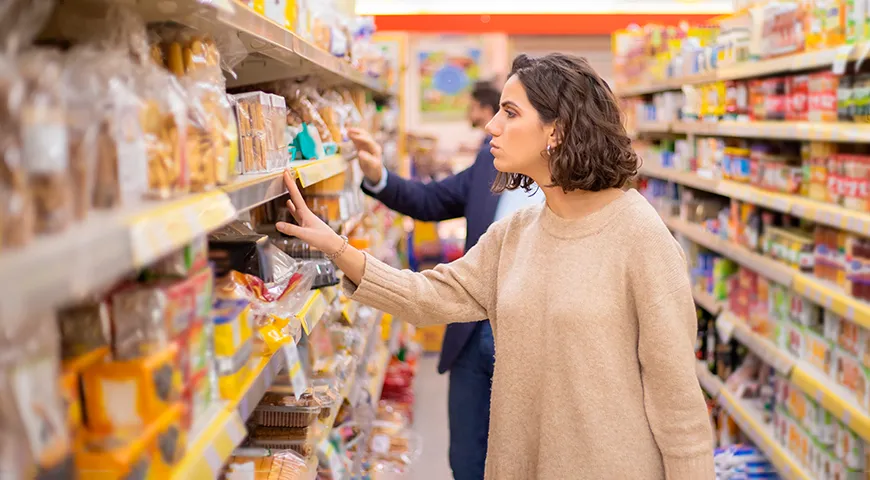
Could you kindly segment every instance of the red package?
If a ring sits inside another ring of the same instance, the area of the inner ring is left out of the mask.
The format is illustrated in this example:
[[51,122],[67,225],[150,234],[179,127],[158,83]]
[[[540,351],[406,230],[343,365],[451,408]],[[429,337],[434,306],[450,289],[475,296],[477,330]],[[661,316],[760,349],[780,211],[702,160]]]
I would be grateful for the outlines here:
[[808,120],[812,122],[833,121],[837,121],[837,90],[839,82],[838,76],[830,72],[823,72],[810,75],[809,88]]
[[798,75],[789,78],[787,83],[788,91],[788,98],[786,114],[786,120],[795,121],[802,121],[807,120],[809,89],[809,76],[805,75]]
[[766,120],[784,120],[786,116],[787,97],[786,92],[786,83],[784,77],[777,77],[763,80],[764,108]]
[[763,80],[751,80],[748,85],[749,93],[749,108],[750,120],[755,121],[761,121],[766,120],[766,116],[765,99],[766,95]]

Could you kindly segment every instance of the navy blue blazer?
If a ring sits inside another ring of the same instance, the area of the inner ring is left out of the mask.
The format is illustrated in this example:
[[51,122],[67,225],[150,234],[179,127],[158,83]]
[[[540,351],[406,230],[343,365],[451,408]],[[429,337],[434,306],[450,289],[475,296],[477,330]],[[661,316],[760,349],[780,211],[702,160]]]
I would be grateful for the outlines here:
[[[466,251],[473,247],[493,222],[499,200],[499,196],[491,192],[490,188],[496,177],[497,171],[493,165],[494,159],[489,147],[490,137],[483,142],[473,165],[455,175],[436,182],[424,183],[405,179],[389,172],[385,188],[375,195],[363,185],[364,192],[382,202],[389,208],[405,215],[421,221],[434,222],[447,220],[464,216],[467,222]],[[443,373],[449,370],[480,322],[451,324],[447,326],[438,368],[439,372]]]

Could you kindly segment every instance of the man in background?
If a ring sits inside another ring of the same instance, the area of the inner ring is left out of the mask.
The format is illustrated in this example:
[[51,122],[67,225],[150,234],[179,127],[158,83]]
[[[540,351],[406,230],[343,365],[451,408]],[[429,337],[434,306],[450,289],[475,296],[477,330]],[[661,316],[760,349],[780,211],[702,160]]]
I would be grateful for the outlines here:
[[[525,206],[543,201],[543,195],[537,188],[532,195],[521,190],[507,191],[500,195],[493,194],[490,189],[497,175],[489,145],[491,139],[488,135],[480,146],[474,163],[463,171],[439,181],[428,183],[408,180],[386,170],[381,157],[381,149],[367,132],[352,128],[349,133],[358,150],[360,167],[364,175],[363,191],[397,212],[421,221],[435,222],[464,217],[467,222],[466,251],[473,247],[492,223]],[[494,343],[492,330],[488,319],[473,323],[447,325],[438,368],[439,373],[450,371],[448,401],[450,440],[449,459],[455,480],[483,480],[489,423],[491,384],[494,366]],[[474,129],[483,129],[499,109],[500,92],[490,84],[480,83],[473,88],[467,118]]]

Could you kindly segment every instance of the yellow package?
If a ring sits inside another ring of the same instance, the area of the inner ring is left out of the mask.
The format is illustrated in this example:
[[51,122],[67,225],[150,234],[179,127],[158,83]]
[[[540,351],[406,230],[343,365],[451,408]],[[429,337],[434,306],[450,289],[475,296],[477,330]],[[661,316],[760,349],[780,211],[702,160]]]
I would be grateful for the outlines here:
[[174,344],[152,355],[127,361],[115,361],[96,364],[84,370],[82,376],[85,394],[85,411],[88,429],[93,433],[106,434],[129,428],[140,428],[153,422],[180,398],[181,376],[177,365],[178,347]]
[[253,330],[249,303],[245,300],[232,299],[216,300],[213,318],[216,368],[218,379],[218,386],[222,398],[231,398],[236,396],[250,375],[250,361],[253,351]]
[[77,440],[75,462],[80,478],[99,480],[119,480],[133,478],[152,480],[164,480],[170,478],[171,472],[183,456],[188,434],[179,426],[183,408],[182,404],[174,404],[155,420],[142,429],[125,431],[123,435],[83,433]]

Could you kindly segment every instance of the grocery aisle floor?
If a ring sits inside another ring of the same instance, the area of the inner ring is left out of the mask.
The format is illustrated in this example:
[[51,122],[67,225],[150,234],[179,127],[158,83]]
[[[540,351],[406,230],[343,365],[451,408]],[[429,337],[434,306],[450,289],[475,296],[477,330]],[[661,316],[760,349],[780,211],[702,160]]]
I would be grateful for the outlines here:
[[449,467],[448,456],[448,427],[447,408],[448,376],[437,374],[438,356],[429,354],[423,357],[419,363],[415,384],[414,428],[423,438],[423,454],[408,477],[409,480],[452,480],[452,475]]

